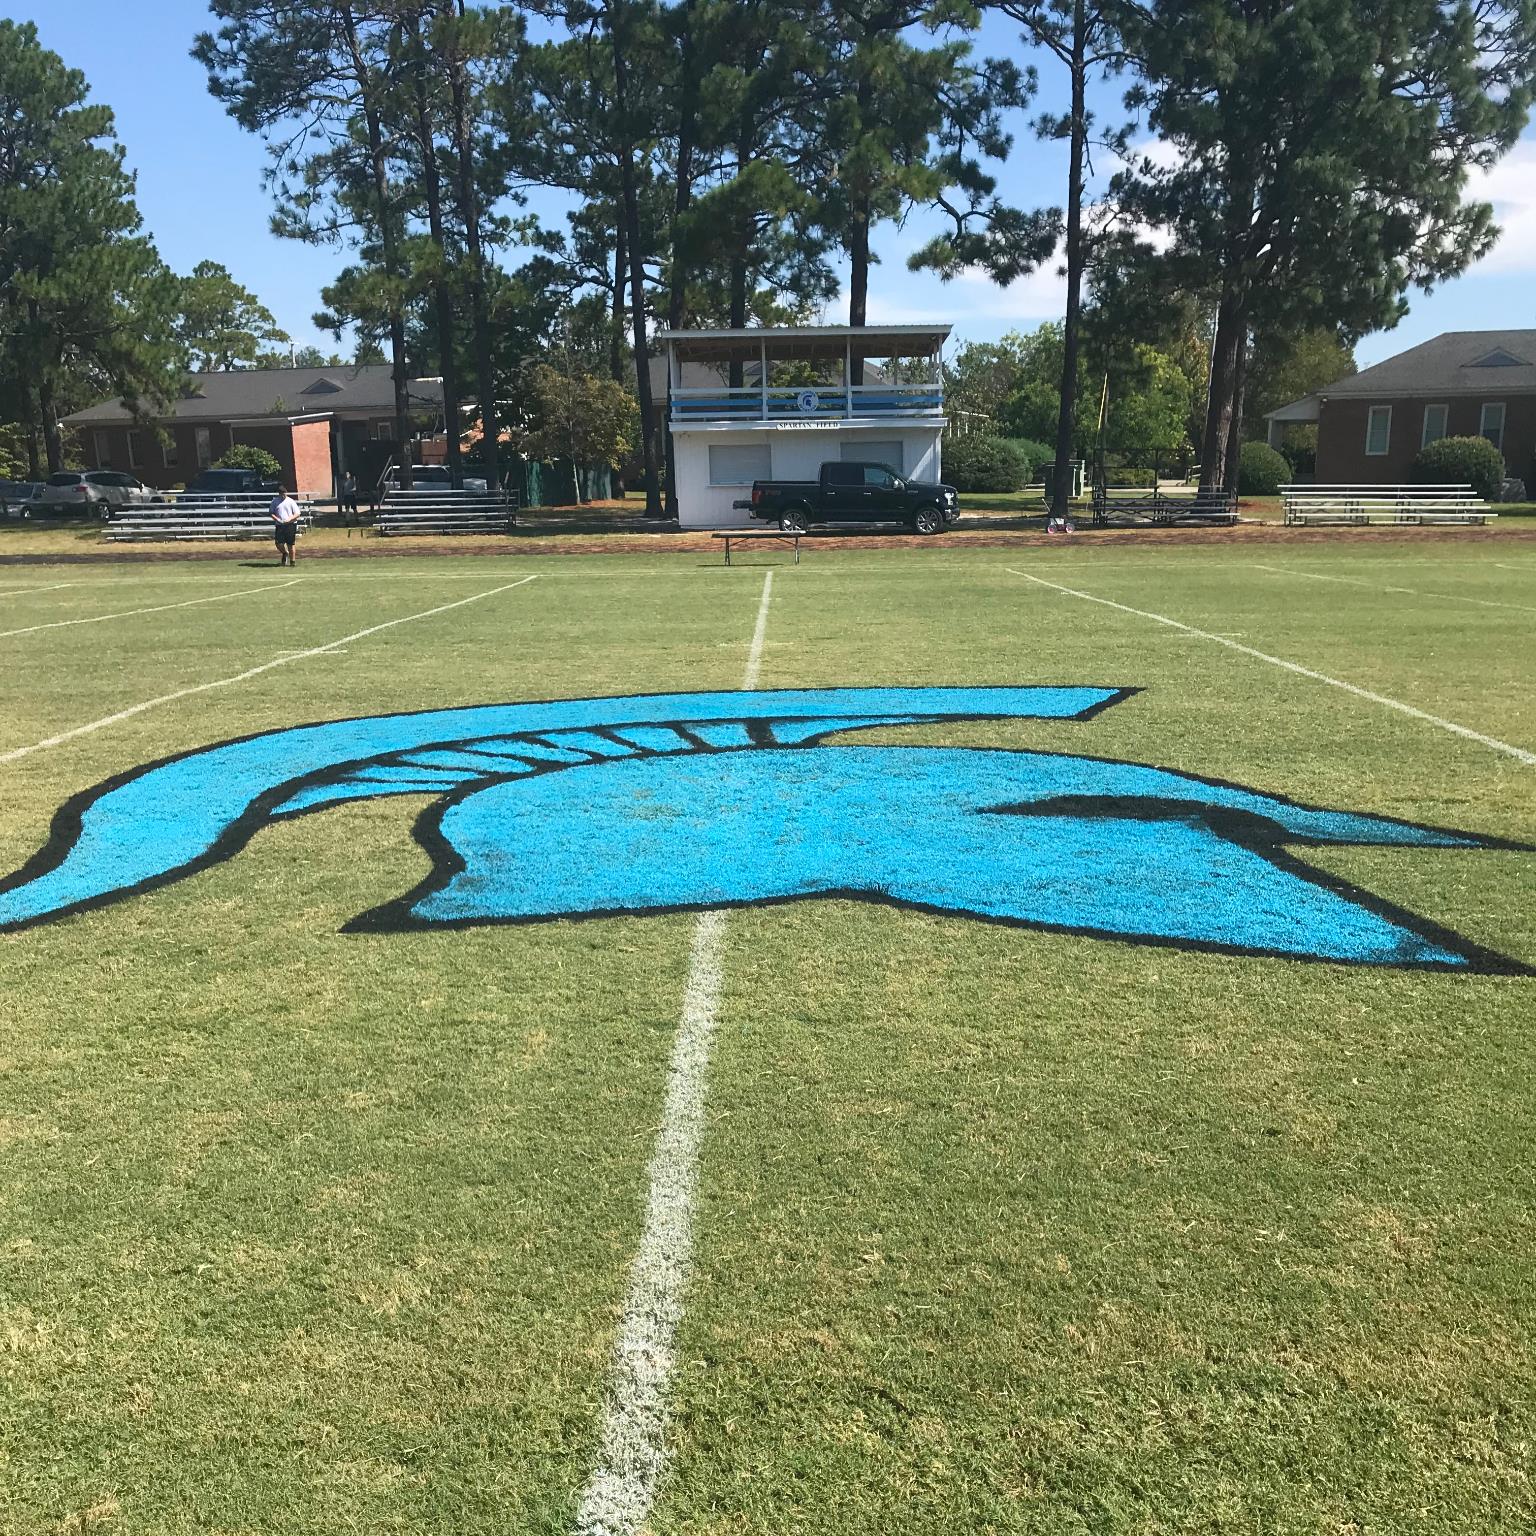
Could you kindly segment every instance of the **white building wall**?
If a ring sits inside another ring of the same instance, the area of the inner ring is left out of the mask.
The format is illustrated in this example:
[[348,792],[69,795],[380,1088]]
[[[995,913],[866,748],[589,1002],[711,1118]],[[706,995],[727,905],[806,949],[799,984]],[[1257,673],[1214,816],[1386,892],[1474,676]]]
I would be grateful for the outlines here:
[[679,522],[682,528],[719,528],[751,526],[750,514],[732,509],[732,501],[749,498],[750,484],[712,485],[709,478],[710,445],[768,446],[771,478],[782,480],[816,480],[823,462],[859,456],[862,442],[902,443],[902,473],[911,480],[937,482],[941,477],[941,421],[912,427],[877,421],[866,425],[785,423],[737,427],[674,430],[673,437],[678,490]]

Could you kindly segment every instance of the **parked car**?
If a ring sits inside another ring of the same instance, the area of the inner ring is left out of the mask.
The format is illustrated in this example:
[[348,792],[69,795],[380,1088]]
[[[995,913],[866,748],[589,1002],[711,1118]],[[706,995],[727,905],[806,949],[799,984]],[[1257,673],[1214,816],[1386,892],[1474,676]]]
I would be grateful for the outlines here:
[[[411,467],[412,489],[417,490],[444,490],[452,488],[451,475],[446,465],[419,465]],[[462,489],[467,492],[486,494],[488,490],[488,482],[485,478],[465,475],[462,480]],[[393,467],[383,483],[387,491],[396,491],[400,490],[400,471]]]
[[254,497],[275,496],[280,482],[263,479],[258,471],[247,468],[210,468],[202,471],[190,482],[178,498],[178,506],[184,508],[227,505],[232,499],[247,504]]
[[125,506],[148,504],[159,499],[157,494],[130,474],[110,470],[66,471],[48,476],[29,508],[36,515],[66,515],[71,512],[83,512],[92,515],[107,513]]
[[11,518],[25,518],[30,514],[30,504],[42,487],[43,482],[35,482],[0,480],[0,508],[5,516]]
[[750,500],[736,501],[734,507],[747,510],[754,519],[777,522],[785,531],[801,531],[815,523],[900,521],[922,535],[937,534],[958,518],[958,493],[951,485],[906,480],[888,465],[870,461],[824,461],[817,481],[754,481]]

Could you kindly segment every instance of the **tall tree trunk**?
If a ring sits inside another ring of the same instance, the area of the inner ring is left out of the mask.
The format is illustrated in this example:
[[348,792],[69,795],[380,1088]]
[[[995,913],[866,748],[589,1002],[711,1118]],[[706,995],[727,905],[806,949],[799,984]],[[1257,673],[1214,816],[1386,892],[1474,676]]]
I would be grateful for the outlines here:
[[[867,324],[868,283],[870,260],[870,214],[866,203],[854,210],[848,248],[851,261],[850,280],[849,320],[850,326],[863,326]],[[850,383],[857,386],[864,382],[864,358],[856,352],[850,362]]]
[[24,377],[19,384],[23,420],[26,424],[25,435],[27,459],[27,479],[35,483],[42,479],[39,443],[39,429],[40,411],[34,407],[34,394]]
[[[676,144],[676,160],[670,246],[671,254],[667,317],[668,329],[680,329],[685,317],[689,254],[680,243],[679,231],[692,200],[693,158],[697,129],[697,55],[692,31],[697,0],[683,0],[679,69],[679,95],[680,111]],[[670,518],[678,517],[677,477],[674,441],[669,427],[665,434],[665,513]],[[666,417],[670,424],[672,407],[670,368]]]
[[1070,464],[1073,456],[1082,287],[1085,262],[1082,229],[1082,205],[1086,131],[1086,17],[1084,0],[1074,0],[1071,70],[1071,112],[1066,247],[1067,288],[1063,335],[1063,359],[1056,440],[1055,468],[1050,513],[1053,518],[1067,518],[1071,488]]
[[625,382],[625,371],[622,353],[626,311],[625,296],[628,277],[626,227],[621,216],[616,233],[614,269],[611,296],[611,311],[609,356],[610,374],[613,380],[621,384]]
[[[356,79],[362,99],[372,185],[376,205],[381,261],[387,282],[400,276],[395,221],[390,201],[381,117],[373,91],[372,74],[362,54],[350,5],[342,8],[343,24]],[[395,435],[400,448],[400,486],[407,491],[412,487],[409,408],[404,323],[399,303],[391,300],[389,326],[394,404]]]
[[45,371],[39,379],[37,393],[49,475],[60,473],[64,468],[62,435],[52,382]]
[[1229,282],[1224,285],[1218,313],[1210,367],[1207,413],[1201,451],[1201,490],[1220,490],[1225,482],[1227,446],[1232,420],[1237,362],[1244,326],[1236,293]]
[[428,215],[429,233],[437,253],[437,269],[433,281],[435,315],[442,385],[446,446],[446,463],[453,488],[463,488],[460,436],[461,426],[453,328],[453,304],[446,273],[447,257],[442,213],[441,182],[435,139],[435,129],[429,109],[425,77],[426,65],[418,18],[413,16],[410,23],[413,45],[416,118]]
[[1244,416],[1249,342],[1246,324],[1238,336],[1232,388],[1232,407],[1225,451],[1223,486],[1227,491],[1237,491]]
[[[448,70],[453,106],[453,132],[459,208],[464,227],[469,276],[473,345],[482,432],[482,455],[489,489],[499,489],[499,422],[490,320],[487,298],[479,197],[474,175],[473,135],[470,127],[468,92],[458,34],[448,52]],[[461,26],[465,16],[465,0],[457,0],[456,19]]]
[[[750,210],[744,210],[741,224],[737,230],[729,271],[729,326],[734,329],[746,328],[749,297],[749,260],[753,237],[753,222]],[[752,159],[752,134],[750,121],[744,116],[738,124],[736,151],[737,176],[742,175]],[[728,387],[738,389],[744,387],[744,364],[739,358],[728,363]]]
[[[868,193],[856,193],[853,202],[847,248],[850,261],[849,302],[849,325],[862,327],[867,324],[869,271],[871,262],[871,209]],[[856,92],[858,119],[861,126],[867,123],[872,101],[871,83],[866,72],[861,72]],[[863,357],[855,355],[851,360],[849,382],[854,385],[863,385],[865,364]]]
[[633,148],[628,129],[628,92],[627,29],[619,24],[626,0],[605,0],[614,73],[614,108],[622,126],[619,168],[630,274],[632,325],[642,440],[647,518],[660,518],[662,509],[654,427],[649,348],[646,324],[645,281],[638,189]]

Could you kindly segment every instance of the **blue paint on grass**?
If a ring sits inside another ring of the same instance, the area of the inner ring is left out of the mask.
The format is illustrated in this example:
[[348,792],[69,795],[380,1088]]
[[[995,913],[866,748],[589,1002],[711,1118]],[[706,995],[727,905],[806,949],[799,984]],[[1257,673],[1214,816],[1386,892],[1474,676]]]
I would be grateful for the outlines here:
[[671,695],[492,706],[332,722],[235,741],[144,769],[64,807],[49,847],[0,887],[0,928],[24,925],[124,897],[231,856],[266,823],[356,799],[406,794],[436,802],[417,827],[435,870],[420,890],[354,925],[376,927],[521,921],[846,896],[1001,922],[1136,941],[1361,964],[1491,970],[1520,968],[1308,867],[1286,851],[1294,843],[1476,848],[1488,842],[1466,834],[1319,808],[1150,766],[1039,752],[842,743],[846,732],[970,719],[1086,719],[1127,695],[1115,688],[814,689]]

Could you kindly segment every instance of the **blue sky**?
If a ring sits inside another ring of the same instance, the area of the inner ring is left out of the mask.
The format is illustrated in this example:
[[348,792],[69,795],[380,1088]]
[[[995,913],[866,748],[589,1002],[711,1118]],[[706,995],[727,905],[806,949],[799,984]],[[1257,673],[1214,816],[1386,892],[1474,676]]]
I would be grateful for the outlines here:
[[[205,0],[12,0],[11,15],[36,22],[43,43],[86,74],[95,99],[111,106],[138,183],[138,206],[167,263],[183,273],[205,258],[220,262],[264,301],[298,343],[331,344],[310,323],[322,287],[346,261],[345,253],[278,240],[267,230],[271,204],[261,182],[265,154],[260,141],[240,130],[207,93],[204,72],[187,54],[195,33],[210,25]],[[1506,233],[1494,253],[1469,273],[1429,295],[1415,294],[1409,317],[1394,331],[1369,337],[1358,350],[1362,362],[1374,362],[1445,330],[1536,326],[1536,133],[1529,130],[1510,157],[1474,189],[1492,200]],[[886,225],[877,232],[876,249],[882,260],[871,279],[871,321],[952,320],[957,339],[989,340],[1011,328],[1026,328],[1061,314],[1061,281],[1048,269],[1002,290],[978,275],[947,283],[905,270],[906,257],[938,228],[931,216],[913,216],[904,227]],[[1058,146],[1037,144],[1021,120],[1013,154],[999,177],[1009,199],[1028,204],[1060,202],[1064,165]],[[1012,25],[992,14],[983,35],[982,50],[1022,57]],[[1043,60],[1041,100],[1054,106],[1060,93],[1051,61]],[[551,200],[540,210],[558,222],[559,204]]]

